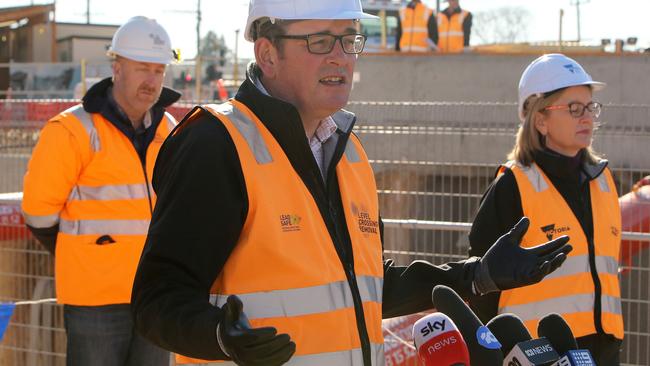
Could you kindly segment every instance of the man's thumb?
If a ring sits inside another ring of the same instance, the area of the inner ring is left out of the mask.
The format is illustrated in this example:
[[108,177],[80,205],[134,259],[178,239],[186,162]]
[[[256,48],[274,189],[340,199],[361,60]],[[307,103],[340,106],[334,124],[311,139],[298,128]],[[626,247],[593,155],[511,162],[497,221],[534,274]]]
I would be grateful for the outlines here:
[[523,237],[527,231],[529,226],[530,222],[528,218],[524,216],[517,223],[514,227],[510,230],[509,235],[513,243],[514,244],[519,245]]
[[230,295],[227,299],[225,310],[226,312],[225,317],[232,322],[237,322],[242,312],[243,308],[243,304],[241,300],[235,295]]

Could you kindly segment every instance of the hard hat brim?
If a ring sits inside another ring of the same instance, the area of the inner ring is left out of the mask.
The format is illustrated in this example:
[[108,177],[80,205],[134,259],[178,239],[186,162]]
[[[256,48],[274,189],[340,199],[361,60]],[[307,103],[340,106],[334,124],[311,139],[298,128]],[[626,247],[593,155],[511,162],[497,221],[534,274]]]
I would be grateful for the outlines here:
[[[346,20],[369,19],[379,19],[378,16],[367,13],[360,11],[348,11],[344,12],[341,12],[334,16],[330,15],[326,16],[312,15],[297,17],[286,16],[278,19],[289,20]],[[257,20],[269,16],[263,15],[265,16],[249,17],[247,22],[245,30],[244,37],[247,41],[254,42],[250,34],[250,31],[253,23]]]
[[175,61],[173,57],[166,58],[162,57],[155,57],[134,53],[122,52],[118,53],[110,50],[106,53],[110,57],[114,57],[119,56],[133,61],[160,64],[167,65],[171,64]]

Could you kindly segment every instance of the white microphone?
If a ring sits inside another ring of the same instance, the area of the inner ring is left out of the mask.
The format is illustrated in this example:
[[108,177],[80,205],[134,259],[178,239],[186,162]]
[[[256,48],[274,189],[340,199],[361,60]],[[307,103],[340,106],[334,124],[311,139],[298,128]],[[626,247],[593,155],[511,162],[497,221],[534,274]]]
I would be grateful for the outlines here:
[[470,361],[469,352],[466,344],[459,330],[452,320],[447,315],[437,312],[428,315],[416,321],[413,327],[413,339],[418,352],[418,357],[422,366],[470,366]]

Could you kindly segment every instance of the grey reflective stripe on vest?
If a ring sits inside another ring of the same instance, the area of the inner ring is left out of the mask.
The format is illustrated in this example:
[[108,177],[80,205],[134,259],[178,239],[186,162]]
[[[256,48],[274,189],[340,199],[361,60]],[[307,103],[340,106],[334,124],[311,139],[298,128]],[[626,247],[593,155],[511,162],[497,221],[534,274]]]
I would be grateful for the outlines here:
[[223,103],[218,105],[212,105],[206,106],[229,118],[247,142],[258,164],[264,164],[271,163],[273,160],[268,148],[259,131],[255,123],[230,103]]
[[150,220],[80,220],[72,221],[61,218],[59,231],[71,235],[147,235]]
[[[567,314],[581,312],[594,312],[594,300],[595,294],[580,294],[554,298],[527,304],[507,306],[499,309],[499,313],[513,313],[517,315],[524,321],[539,319],[550,313]],[[608,313],[618,315],[622,314],[621,299],[615,297],[603,295],[601,298],[602,311]]]
[[37,228],[49,228],[55,226],[59,221],[60,214],[58,213],[50,215],[41,215],[43,216],[36,215],[32,215],[28,214],[23,211],[23,216],[26,224],[32,227]]
[[75,186],[68,197],[68,201],[85,200],[99,200],[103,201],[110,200],[127,200],[144,199],[148,198],[147,184],[106,185],[94,187],[92,186]]
[[604,175],[607,174],[603,171],[596,179],[599,187],[601,191],[605,193],[609,193],[610,191],[609,184],[608,186],[607,177]]
[[355,144],[349,139],[348,140],[346,144],[345,152],[346,158],[349,162],[354,163],[360,162],[360,157]]
[[[296,316],[329,312],[354,306],[350,287],[345,280],[324,285],[285,290],[268,291],[242,294],[238,294],[244,305],[244,311],[249,319],[255,319],[279,317]],[[358,276],[357,281],[360,291],[361,300],[381,303],[383,281],[381,278],[366,276]],[[225,304],[228,295],[210,295],[210,303],[220,307]]]
[[[283,365],[288,366],[363,366],[363,358],[361,349],[355,349],[347,351],[333,352],[308,355],[294,356],[288,362]],[[374,366],[385,366],[384,344],[371,344],[371,364]],[[209,362],[201,365],[224,366],[232,366],[237,365],[233,362]]]
[[[584,273],[590,275],[589,260],[589,255],[582,255],[580,256],[570,256],[565,261],[558,269],[547,275],[544,279],[558,278],[566,276],[570,276]],[[607,256],[596,256],[595,258],[596,266],[598,273],[606,273],[612,275],[618,275],[618,264],[615,258]]]
[[177,123],[177,122],[173,116],[168,112],[165,112],[164,114],[167,119],[167,127],[169,132],[170,132],[176,127]]
[[548,185],[537,165],[533,164],[529,167],[519,166],[519,167],[529,180],[533,186],[536,192],[542,192],[548,189]]
[[93,122],[91,114],[85,111],[81,105],[79,105],[66,110],[73,114],[81,123],[88,134],[90,140],[90,144],[93,152],[99,151],[101,147],[99,137],[97,131]]

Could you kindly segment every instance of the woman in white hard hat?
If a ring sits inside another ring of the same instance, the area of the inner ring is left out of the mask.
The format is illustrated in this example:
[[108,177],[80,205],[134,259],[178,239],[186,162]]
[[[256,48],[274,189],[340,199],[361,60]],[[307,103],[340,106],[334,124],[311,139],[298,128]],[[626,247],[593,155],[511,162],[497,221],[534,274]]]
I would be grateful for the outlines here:
[[618,365],[623,326],[619,284],[617,276],[621,226],[616,188],[606,161],[599,157],[591,148],[592,137],[602,105],[593,99],[592,92],[603,88],[606,84],[594,81],[577,62],[561,54],[549,54],[536,59],[525,70],[520,80],[518,113],[521,123],[514,146],[508,157],[508,162],[499,167],[495,179],[484,195],[470,233],[470,256],[483,255],[495,239],[502,235],[523,216],[530,217],[530,227],[520,246],[525,247],[562,235],[569,235],[574,250],[559,269],[538,284],[485,296],[472,302],[473,307],[484,321],[499,313],[515,313],[523,320],[531,334],[536,335],[539,320],[552,312],[561,314],[570,326],[580,349],[589,349],[598,365]]

